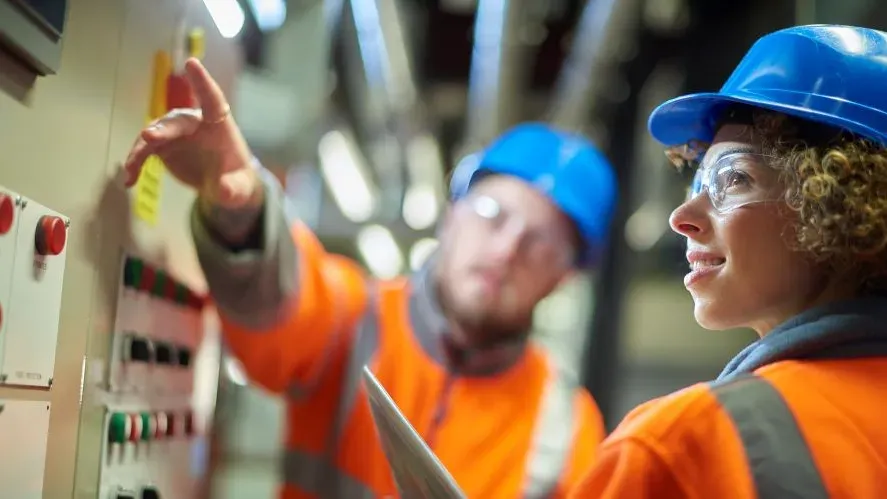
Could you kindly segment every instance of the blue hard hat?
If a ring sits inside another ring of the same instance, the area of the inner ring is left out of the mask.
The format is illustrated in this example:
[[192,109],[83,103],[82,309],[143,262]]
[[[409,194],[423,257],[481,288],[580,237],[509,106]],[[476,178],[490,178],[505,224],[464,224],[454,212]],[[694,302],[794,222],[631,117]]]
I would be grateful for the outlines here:
[[468,156],[455,167],[450,184],[451,199],[455,201],[465,196],[474,182],[486,174],[499,174],[510,175],[524,180],[549,197],[576,225],[585,247],[577,262],[578,266],[589,266],[596,263],[605,245],[617,198],[617,183],[612,167],[604,155],[592,144],[580,135],[559,130],[543,123],[525,123],[508,130],[483,150]]
[[732,103],[740,103],[776,111],[804,119],[840,128],[881,144],[887,143],[887,33],[865,28],[831,25],[810,25],[785,29],[763,36],[750,49],[719,92],[686,95],[667,101],[655,109],[649,119],[648,126],[653,138],[668,146],[684,145],[694,140],[710,142],[716,132],[714,128],[724,109]]

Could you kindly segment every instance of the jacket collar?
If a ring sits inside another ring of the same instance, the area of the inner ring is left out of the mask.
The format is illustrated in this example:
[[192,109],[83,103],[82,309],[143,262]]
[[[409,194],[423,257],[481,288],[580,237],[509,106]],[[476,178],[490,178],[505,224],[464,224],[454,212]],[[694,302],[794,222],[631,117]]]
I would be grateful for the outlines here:
[[450,324],[444,314],[434,284],[433,273],[436,257],[431,257],[421,269],[412,276],[409,303],[409,317],[413,331],[422,348],[430,357],[453,373],[477,376],[492,375],[503,372],[515,364],[522,358],[527,346],[529,332],[519,333],[515,339],[502,342],[488,347],[477,349],[466,349],[456,345],[452,337]]
[[784,360],[823,358],[855,358],[887,355],[887,297],[877,296],[868,296],[851,300],[833,303],[808,310],[790,319],[744,349],[730,361],[717,379],[728,379],[744,373],[749,373],[763,366]]

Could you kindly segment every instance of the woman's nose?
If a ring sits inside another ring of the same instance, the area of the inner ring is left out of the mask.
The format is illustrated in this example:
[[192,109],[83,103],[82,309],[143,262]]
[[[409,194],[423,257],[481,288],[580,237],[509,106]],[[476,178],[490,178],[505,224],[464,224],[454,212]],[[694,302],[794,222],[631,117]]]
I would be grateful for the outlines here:
[[669,224],[672,230],[677,233],[686,237],[697,237],[706,231],[709,224],[707,214],[703,207],[704,204],[709,204],[707,198],[709,197],[704,192],[686,201],[673,210],[669,218]]

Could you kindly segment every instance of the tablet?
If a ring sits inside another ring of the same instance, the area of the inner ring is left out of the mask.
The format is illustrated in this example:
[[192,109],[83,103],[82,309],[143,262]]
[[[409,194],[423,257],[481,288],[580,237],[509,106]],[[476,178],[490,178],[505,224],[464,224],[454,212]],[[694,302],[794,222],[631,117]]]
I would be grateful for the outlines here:
[[448,471],[418,433],[403,415],[392,398],[366,365],[363,369],[364,384],[368,394],[371,410],[384,452],[390,465],[401,499],[462,499],[466,497]]

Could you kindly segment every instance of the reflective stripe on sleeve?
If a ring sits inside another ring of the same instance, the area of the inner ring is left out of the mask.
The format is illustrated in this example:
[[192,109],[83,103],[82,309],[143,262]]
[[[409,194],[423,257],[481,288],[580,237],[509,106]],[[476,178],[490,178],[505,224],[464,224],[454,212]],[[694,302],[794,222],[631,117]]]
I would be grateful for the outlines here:
[[808,446],[790,408],[776,388],[763,378],[749,374],[712,384],[712,391],[723,408],[732,420],[745,450],[758,499],[828,499],[828,494]]
[[572,446],[572,442],[577,430],[577,424],[574,407],[575,386],[564,376],[557,372],[555,367],[549,362],[549,376],[545,386],[526,464],[523,498],[536,499],[548,497],[554,492],[565,469]]
[[337,411],[334,416],[333,425],[328,435],[326,452],[319,456],[313,456],[302,451],[294,449],[287,450],[284,459],[284,483],[325,498],[361,499],[375,497],[371,489],[355,478],[343,473],[334,465],[342,433],[356,402],[360,386],[362,367],[370,361],[379,344],[378,304],[371,293],[364,315],[356,327],[354,339],[346,362]]
[[337,469],[323,456],[314,456],[298,450],[289,450],[284,454],[283,464],[284,484],[294,487],[304,492],[324,498],[361,499],[372,499],[376,496],[371,489],[356,479],[343,473]]

